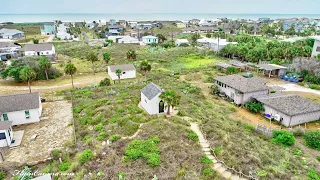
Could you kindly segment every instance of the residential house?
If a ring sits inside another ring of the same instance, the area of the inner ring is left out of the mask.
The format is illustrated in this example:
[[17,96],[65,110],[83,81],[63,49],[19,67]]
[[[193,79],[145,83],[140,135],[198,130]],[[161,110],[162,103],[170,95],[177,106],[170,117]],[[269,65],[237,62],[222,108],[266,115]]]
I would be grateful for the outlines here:
[[115,19],[110,19],[109,24],[111,26],[115,26],[117,23]]
[[199,19],[193,19],[188,22],[192,25],[198,25],[200,21]]
[[238,43],[236,42],[227,42],[227,39],[214,39],[214,41],[212,41],[208,42],[208,47],[212,49],[216,52],[218,52],[222,49],[227,45],[232,44],[234,45]]
[[150,36],[146,36],[142,37],[143,44],[144,43],[149,45],[153,43],[159,44],[158,43],[158,37],[149,35]]
[[209,27],[214,25],[212,22],[206,19],[204,19],[200,20],[201,21],[197,24],[201,27]]
[[17,44],[18,43],[1,42],[0,43],[0,61],[6,61],[12,58],[22,57],[22,49],[21,45]]
[[67,40],[72,39],[72,37],[69,32],[70,32],[70,28],[69,27],[64,25],[65,24],[60,24],[57,28],[57,32],[56,37],[61,39],[63,40]]
[[42,26],[40,27],[41,35],[55,35],[56,33],[56,26],[54,22],[44,22]]
[[10,144],[14,143],[14,137],[12,129],[12,121],[0,121],[0,148],[2,147],[6,147],[12,145]]
[[123,27],[119,25],[115,25],[113,26],[109,26],[109,29],[108,36],[119,36],[120,35],[122,30],[123,30]]
[[124,20],[119,20],[118,24],[124,28],[128,27],[127,26],[127,22]]
[[118,40],[118,43],[127,44],[140,44],[140,41],[136,38],[128,36],[123,36],[122,38]]
[[319,55],[320,53],[320,36],[312,36],[309,38],[313,38],[315,40],[314,43],[312,54],[312,57],[315,57]]
[[3,28],[1,29],[0,30],[0,39],[14,39],[21,38],[25,36],[24,32],[14,29],[11,29]]
[[189,41],[186,39],[178,39],[175,41],[175,45],[178,46],[183,45],[181,44],[188,45],[189,45]]
[[182,33],[187,34],[202,33],[206,33],[217,32],[218,30],[218,28],[216,27],[197,27],[193,28],[189,27],[190,28],[184,28],[182,32]]
[[291,28],[292,24],[294,27],[295,32],[302,32],[304,28],[304,24],[300,21],[292,20],[286,20],[288,21],[284,21],[283,24],[283,30],[285,31]]
[[122,65],[116,65],[108,66],[108,74],[112,80],[118,80],[119,78],[117,74],[116,75],[116,70],[118,69],[122,70],[121,71],[120,79],[127,79],[136,78],[136,69],[133,64],[126,64]]
[[261,28],[261,23],[260,23],[252,22],[254,23],[250,23],[246,26],[248,26],[247,32],[248,30],[248,34],[255,35],[261,35],[261,30],[262,26]]
[[137,24],[135,28],[135,29],[146,30],[151,30],[152,26],[153,28],[152,24]]
[[160,22],[153,22],[152,25],[153,28],[162,28],[163,26],[164,25]]
[[272,19],[268,18],[260,18],[257,20],[263,23],[267,23]]
[[262,70],[263,75],[270,77],[268,78],[273,77],[279,77],[281,75],[285,75],[287,70],[287,67],[282,66],[274,64],[258,64],[260,65],[256,65],[258,66],[259,70]]
[[313,101],[301,97],[297,95],[288,95],[278,93],[280,94],[258,95],[253,96],[258,102],[262,103],[266,117],[277,121],[283,125],[289,127],[306,123],[318,120],[320,120],[320,104]]
[[26,44],[24,48],[25,56],[54,56],[55,54],[55,46],[54,48],[53,44]]
[[93,22],[89,22],[85,24],[86,28],[91,29],[95,28],[95,23]]
[[[141,90],[141,97],[140,106],[144,109],[151,115],[159,114],[167,112],[168,108],[163,100],[159,97],[164,90],[165,89],[163,89],[157,85],[151,82],[145,87]],[[170,108],[169,111],[172,112],[172,106],[168,107]]]
[[105,19],[101,19],[97,21],[95,22],[97,22],[99,27],[106,26],[107,25],[107,21]]
[[225,23],[222,25],[222,29],[225,33],[234,34],[238,32],[240,28],[241,25],[239,21],[232,21]]
[[221,62],[220,62],[216,63],[216,65],[217,69],[222,71],[225,72],[226,72],[226,71],[228,67],[232,67],[233,66],[227,63]]
[[255,100],[251,96],[258,95],[265,95],[269,93],[269,88],[270,87],[266,86],[266,83],[263,79],[255,77],[250,78],[246,78],[242,76],[236,75],[230,75],[226,76],[218,76],[214,78],[216,82],[216,84],[220,91],[233,100],[235,104],[239,105],[243,105],[247,102]]
[[128,26],[132,28],[133,30],[137,25],[138,23],[134,21],[129,21],[128,24]]
[[39,93],[29,93],[27,94],[16,94],[4,96],[0,96],[0,121],[12,121],[12,125],[18,125],[38,122],[41,120],[40,119],[42,111],[42,107],[40,95]]

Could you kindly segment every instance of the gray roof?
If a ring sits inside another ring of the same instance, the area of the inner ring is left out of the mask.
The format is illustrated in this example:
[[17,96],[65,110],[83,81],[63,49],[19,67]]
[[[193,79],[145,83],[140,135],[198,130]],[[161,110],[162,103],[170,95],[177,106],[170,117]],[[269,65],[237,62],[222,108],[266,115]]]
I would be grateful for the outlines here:
[[217,65],[215,66],[218,66],[226,69],[227,68],[233,66],[231,65],[223,62],[219,62],[215,64]]
[[152,83],[150,83],[140,91],[150,100],[157,96],[159,94],[164,91],[162,88],[155,84],[151,82]]
[[232,60],[231,62],[230,60],[230,64],[234,66],[241,67],[243,67],[247,65],[241,62],[236,60]]
[[7,130],[12,126],[12,122],[14,121],[0,121],[0,130]]
[[5,96],[0,96],[0,114],[17,111],[26,110],[35,109],[39,108],[39,102],[40,94],[38,93],[30,93],[26,94],[16,94]]
[[287,95],[279,93],[278,94],[274,94],[259,96],[252,96],[260,102],[274,109],[290,116],[309,113],[317,111],[320,111],[320,104],[310,100],[301,97],[297,95]]
[[44,51],[49,51],[53,49],[53,45],[51,44],[26,44],[24,48],[24,51],[33,51],[37,52]]
[[112,73],[113,72],[114,72],[118,69],[122,70],[120,71],[125,71],[136,70],[136,69],[133,64],[126,64],[122,65],[115,65],[109,66],[109,67]]
[[14,47],[20,47],[22,46],[13,43],[7,42],[0,42],[0,48]]
[[271,70],[283,69],[287,69],[287,67],[282,66],[274,64],[259,64],[258,66],[260,69]]
[[42,24],[47,25],[55,25],[55,22],[45,22]]
[[4,28],[0,29],[0,34],[9,35],[13,35],[17,34],[24,33],[24,32],[14,29],[11,29]]
[[244,93],[260,91],[267,90],[269,90],[269,88],[270,87],[266,86],[266,81],[263,80],[263,79],[255,77],[250,78],[246,78],[238,75],[230,75],[226,76],[218,76],[214,78],[214,79],[227,85],[239,91]]

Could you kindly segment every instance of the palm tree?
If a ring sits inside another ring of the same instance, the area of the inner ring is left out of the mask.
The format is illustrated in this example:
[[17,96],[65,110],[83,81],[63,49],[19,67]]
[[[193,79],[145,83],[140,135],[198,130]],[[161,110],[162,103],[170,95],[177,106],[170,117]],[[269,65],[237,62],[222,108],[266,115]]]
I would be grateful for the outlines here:
[[116,75],[118,76],[119,84],[120,82],[120,77],[122,74],[122,73],[121,69],[116,69]]
[[180,100],[181,96],[178,95],[175,91],[171,90],[167,90],[163,92],[162,92],[160,96],[159,95],[160,99],[161,99],[166,103],[167,113],[169,116],[170,114],[170,107],[172,107],[172,110],[174,106],[178,105]]
[[51,67],[52,65],[50,61],[48,61],[46,57],[42,56],[40,59],[39,64],[39,68],[45,72],[46,78],[48,81],[49,79],[47,70],[48,71]]
[[86,55],[86,59],[92,63],[93,74],[95,75],[95,69],[94,62],[99,61],[97,54],[93,53],[95,52],[90,52]]
[[24,67],[24,68],[20,70],[19,75],[20,73],[19,77],[24,81],[27,81],[28,82],[29,92],[30,94],[31,92],[31,81],[35,80],[37,75],[35,71],[33,69],[28,66]]
[[152,70],[151,69],[151,65],[147,62],[149,61],[145,60],[141,62],[140,65],[140,70],[144,72],[144,75],[146,75],[148,71]]
[[65,73],[69,75],[71,75],[72,82],[72,86],[74,89],[73,76],[76,72],[77,70],[77,68],[70,62],[68,62],[65,67],[64,70]]
[[127,59],[128,59],[131,60],[129,59],[135,60],[137,55],[136,54],[135,50],[131,49],[127,51],[126,56],[127,54]]

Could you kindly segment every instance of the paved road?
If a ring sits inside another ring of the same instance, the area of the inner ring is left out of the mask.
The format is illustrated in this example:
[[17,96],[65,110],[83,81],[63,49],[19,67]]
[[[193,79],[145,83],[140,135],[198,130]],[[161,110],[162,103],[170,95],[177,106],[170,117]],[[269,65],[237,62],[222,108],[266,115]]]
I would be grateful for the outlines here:
[[291,91],[306,92],[313,93],[319,95],[320,95],[320,91],[308,88],[295,84],[281,84],[277,85],[269,85],[272,86],[276,86],[284,88],[285,90],[282,91]]

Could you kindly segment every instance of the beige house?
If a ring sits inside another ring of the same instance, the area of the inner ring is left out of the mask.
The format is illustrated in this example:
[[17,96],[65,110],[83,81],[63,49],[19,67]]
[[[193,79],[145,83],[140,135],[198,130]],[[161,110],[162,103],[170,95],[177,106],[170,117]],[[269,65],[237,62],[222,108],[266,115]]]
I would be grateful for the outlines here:
[[266,86],[266,83],[263,79],[254,77],[252,78],[247,78],[237,75],[230,75],[228,76],[218,76],[214,78],[219,89],[221,93],[222,91],[227,96],[233,100],[235,104],[240,105],[242,105],[249,101],[253,101],[255,100],[251,97],[253,96],[258,95],[267,95],[269,92],[269,88],[270,87]]

